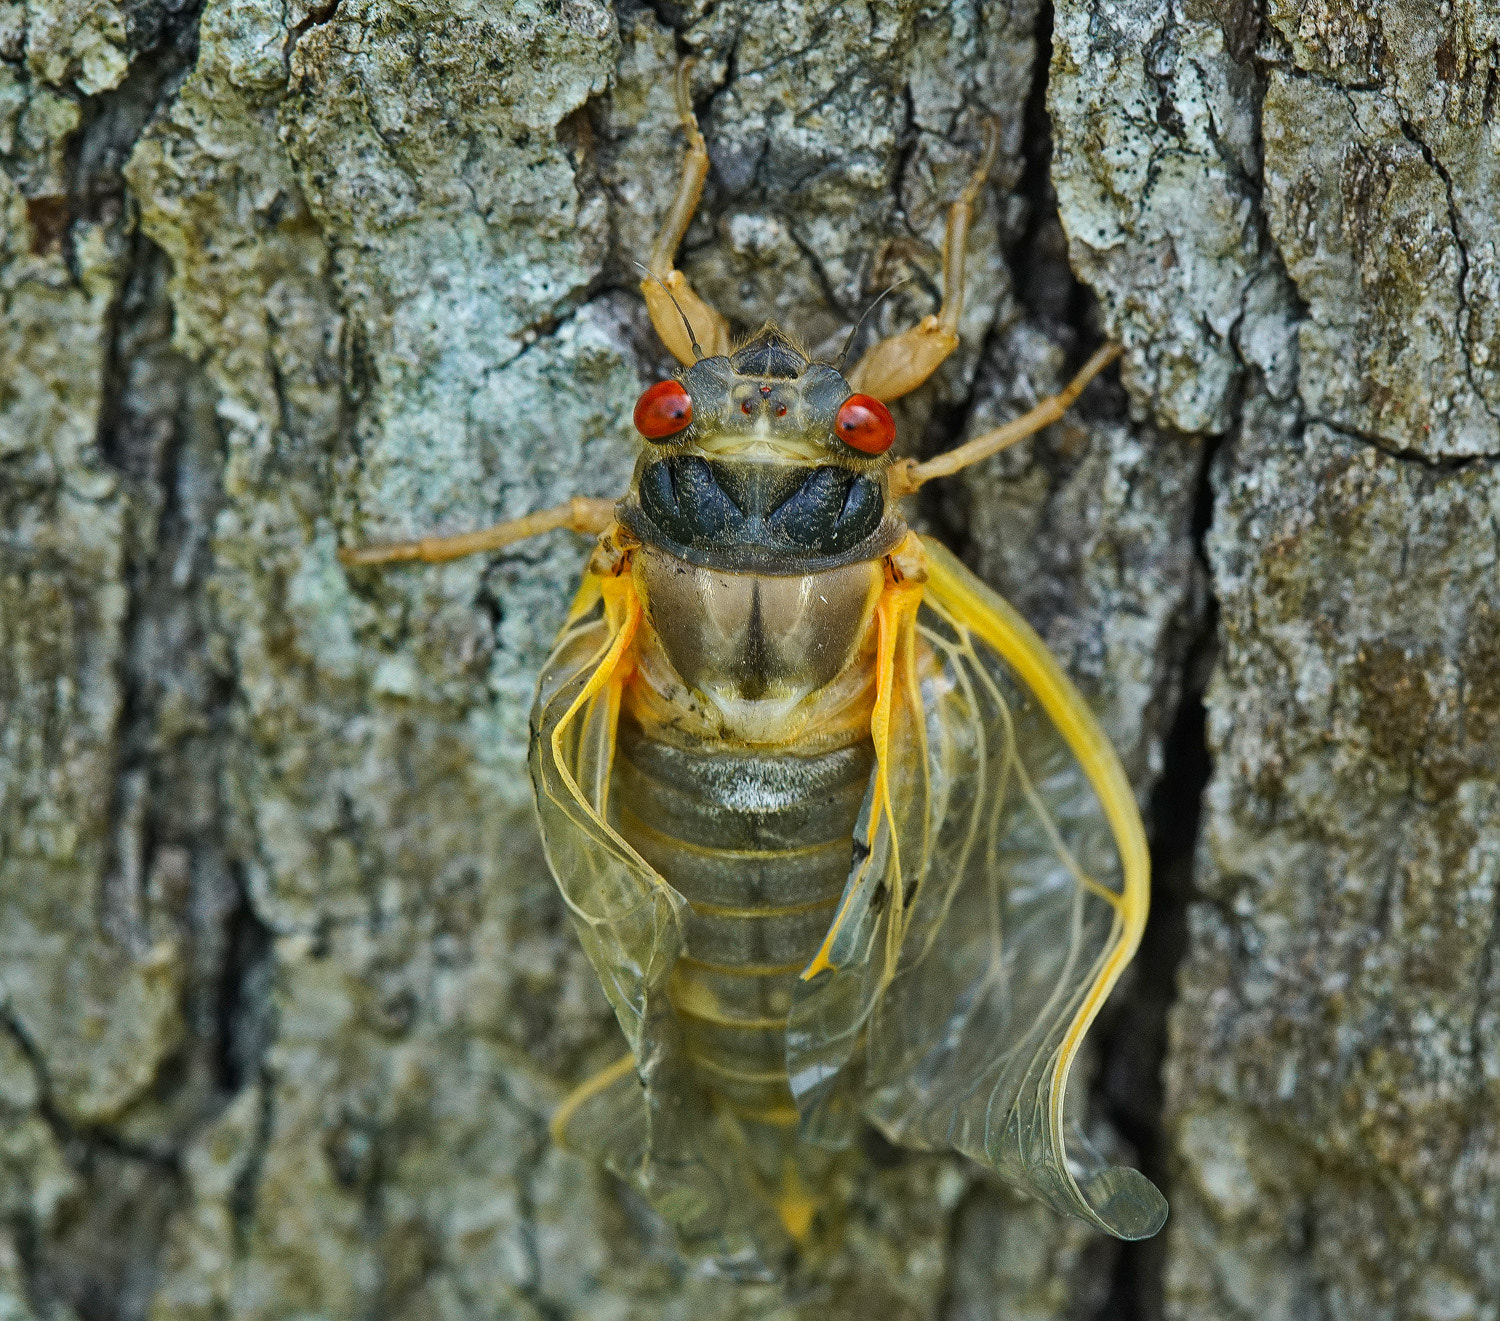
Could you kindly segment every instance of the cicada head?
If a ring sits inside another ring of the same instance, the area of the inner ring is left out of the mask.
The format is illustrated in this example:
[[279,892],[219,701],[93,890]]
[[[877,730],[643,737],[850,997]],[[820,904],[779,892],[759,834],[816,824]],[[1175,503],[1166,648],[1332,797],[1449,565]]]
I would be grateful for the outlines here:
[[644,392],[634,418],[648,445],[637,471],[636,500],[624,514],[642,539],[702,564],[775,573],[794,573],[840,561],[879,556],[891,538],[885,471],[896,427],[884,403],[854,392],[837,367],[811,360],[790,336],[769,323],[731,354],[707,357]]
[[710,357],[647,390],[637,406],[636,427],[654,446],[680,453],[697,453],[708,459],[732,458],[755,462],[806,465],[835,464],[859,472],[879,471],[895,438],[895,425],[883,403],[853,391],[838,368],[811,360],[789,335],[769,323],[731,355]]

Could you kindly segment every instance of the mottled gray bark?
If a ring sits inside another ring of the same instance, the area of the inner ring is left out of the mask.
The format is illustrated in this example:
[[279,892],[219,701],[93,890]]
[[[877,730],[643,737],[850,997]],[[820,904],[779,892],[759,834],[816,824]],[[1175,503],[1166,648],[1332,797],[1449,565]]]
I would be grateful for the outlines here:
[[1495,95],[1500,21],[1476,5],[1271,3],[1265,14],[1237,3],[1059,7],[1051,93],[1069,250],[1131,352],[1126,376],[1138,405],[1179,426],[1222,428],[1209,556],[1222,622],[1207,711],[1214,759],[1167,1070],[1173,1209],[1166,1268],[1167,1314],[1182,1318],[1492,1318],[1500,1314],[1500,1022],[1495,1003],[1500,915],[1496,610],[1497,304],[1500,292]]
[[[1493,89],[1499,24],[1473,6],[1270,4],[887,0],[867,4],[446,0],[9,0],[0,19],[0,1318],[948,1317],[1495,1317],[1497,1241],[1496,760],[1500,738],[1492,456],[1500,455]],[[561,532],[487,560],[347,576],[337,546],[414,531],[467,529],[575,494],[618,494],[632,464],[631,403],[666,366],[633,288],[681,158],[668,77],[687,52],[714,170],[682,264],[742,330],[772,316],[826,351],[892,277],[914,276],[877,316],[886,329],[934,309],[944,208],[969,173],[986,114],[1000,123],[1002,152],[974,237],[964,347],[897,415],[909,450],[944,448],[1049,394],[1102,332],[1126,344],[1125,387],[1097,386],[1064,424],[924,498],[919,512],[1034,621],[1096,705],[1157,820],[1158,912],[1137,970],[1100,1029],[1091,1110],[1098,1138],[1166,1179],[1175,1214],[1163,1241],[1125,1251],[1004,1192],[961,1161],[869,1150],[837,1260],[789,1292],[687,1275],[654,1217],[615,1182],[550,1147],[544,1119],[569,1086],[618,1053],[618,1035],[538,855],[523,764],[530,688],[585,551]],[[1216,767],[1199,836],[1195,699],[1205,653],[1205,585],[1221,607],[1209,726]],[[1208,574],[1199,569],[1205,454],[1216,443]],[[1162,1028],[1182,945],[1187,949],[1169,1047]],[[1194,844],[1199,893],[1183,917]]]

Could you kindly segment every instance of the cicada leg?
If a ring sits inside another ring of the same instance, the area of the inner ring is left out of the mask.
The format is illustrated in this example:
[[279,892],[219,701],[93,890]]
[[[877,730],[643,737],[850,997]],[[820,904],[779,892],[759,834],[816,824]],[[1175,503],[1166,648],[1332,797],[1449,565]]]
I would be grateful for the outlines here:
[[912,493],[928,481],[953,474],[1001,451],[1061,419],[1090,381],[1122,354],[1121,346],[1106,343],[1096,351],[1062,391],[1041,401],[1026,413],[1006,424],[922,463],[907,458],[893,464],[889,473],[889,488],[892,496],[898,498]]
[[958,325],[963,309],[967,236],[979,195],[992,167],[998,146],[998,126],[987,120],[985,142],[981,158],[965,190],[949,209],[943,253],[943,301],[938,313],[924,317],[915,327],[876,342],[866,351],[847,378],[853,389],[886,402],[918,388],[952,352],[959,342]]
[[640,286],[653,325],[666,348],[681,362],[691,366],[699,356],[694,350],[694,338],[706,356],[725,355],[730,349],[729,322],[693,290],[683,273],[675,268],[675,255],[697,208],[709,168],[709,156],[692,107],[689,77],[693,61],[684,59],[679,65],[675,80],[676,105],[689,143],[677,192],[651,253],[648,276]]
[[442,562],[500,548],[555,529],[565,528],[580,534],[599,535],[609,526],[614,517],[615,502],[603,499],[575,497],[563,504],[472,532],[446,537],[429,537],[410,541],[340,549],[339,560],[346,565],[367,565],[407,561]]
[[561,1146],[569,1146],[569,1132],[588,1106],[613,1090],[618,1084],[627,1079],[634,1081],[635,1067],[634,1055],[627,1053],[591,1076],[572,1090],[554,1113],[549,1122],[549,1132],[554,1142]]

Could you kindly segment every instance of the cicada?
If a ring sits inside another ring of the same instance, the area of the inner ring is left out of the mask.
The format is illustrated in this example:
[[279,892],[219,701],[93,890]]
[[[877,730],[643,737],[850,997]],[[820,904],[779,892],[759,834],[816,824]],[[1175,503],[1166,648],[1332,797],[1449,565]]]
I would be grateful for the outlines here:
[[674,262],[709,168],[682,69],[676,87],[688,145],[681,183],[641,286],[653,324],[682,369],[640,396],[633,418],[644,442],[629,491],[616,503],[583,498],[475,533],[344,552],[346,564],[455,558],[565,526],[599,541],[539,682],[532,716],[530,761],[545,852],[580,939],[619,1021],[629,1052],[566,1099],[551,1126],[560,1144],[598,1159],[639,1188],[676,1231],[685,1252],[745,1277],[778,1271],[829,1217],[829,1164],[871,1123],[896,1145],[963,1153],[1051,1206],[1125,1239],[1154,1235],[1167,1215],[1163,1197],[1139,1171],[1108,1165],[1072,1128],[1064,1097],[1081,1040],[1139,943],[1148,905],[1148,851],[1133,795],[1115,753],[1075,689],[1029,625],[937,542],[910,531],[898,502],[929,480],[958,471],[1056,420],[1116,351],[1097,352],[1066,390],[1015,421],[926,463],[890,459],[896,429],[886,402],[920,386],[957,344],[966,233],[994,145],[949,213],[941,311],[870,348],[850,371],[814,360],[771,323],[735,348],[727,322],[693,290]]

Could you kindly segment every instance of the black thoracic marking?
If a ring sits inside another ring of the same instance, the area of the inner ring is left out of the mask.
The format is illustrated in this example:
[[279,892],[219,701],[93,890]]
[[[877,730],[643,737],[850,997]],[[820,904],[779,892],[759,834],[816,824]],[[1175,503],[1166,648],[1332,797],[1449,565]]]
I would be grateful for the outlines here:
[[808,546],[824,554],[836,553],[855,544],[878,525],[884,512],[880,486],[874,479],[839,468],[819,468],[790,496],[773,510],[768,521],[771,527],[795,543]]
[[751,606],[747,622],[745,644],[737,665],[740,694],[751,701],[765,696],[771,679],[776,677],[775,655],[767,643],[761,602],[760,583],[757,579],[752,586]]
[[666,539],[690,550],[723,552],[754,550],[777,553],[793,560],[836,555],[858,545],[880,526],[884,513],[882,489],[877,479],[836,466],[813,468],[778,468],[772,465],[708,461],[696,456],[674,456],[648,464],[642,471],[638,488],[642,513]]
[[649,464],[640,475],[639,492],[643,510],[662,533],[681,544],[696,547],[723,542],[744,519],[743,512],[737,508],[714,479],[706,461],[692,456],[681,456]]

